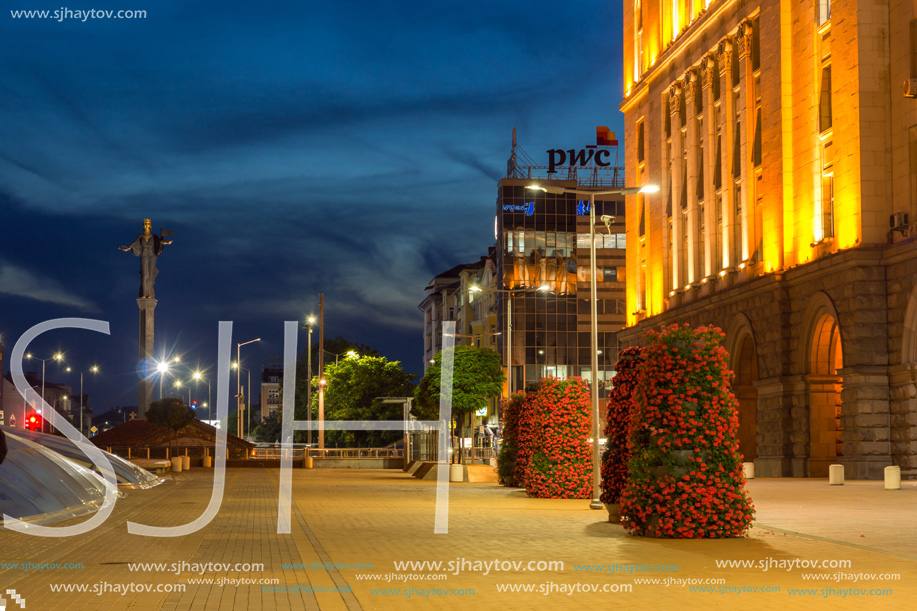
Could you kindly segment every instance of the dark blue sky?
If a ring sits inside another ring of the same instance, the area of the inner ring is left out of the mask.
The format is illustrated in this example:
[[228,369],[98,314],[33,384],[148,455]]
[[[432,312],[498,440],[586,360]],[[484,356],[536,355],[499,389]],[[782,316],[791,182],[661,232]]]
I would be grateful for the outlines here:
[[[176,234],[159,263],[156,349],[174,350],[204,367],[214,364],[218,320],[235,320],[234,342],[262,336],[263,343],[244,348],[243,359],[255,372],[269,355],[282,353],[282,323],[317,311],[318,292],[326,293],[326,336],[340,335],[370,345],[416,374],[422,371],[421,316],[417,308],[430,277],[458,263],[474,261],[492,245],[496,183],[505,170],[514,125],[522,147],[537,160],[551,147],[578,148],[593,141],[595,125],[608,125],[622,135],[620,3],[592,0],[564,3],[525,0],[444,2],[341,0],[334,2],[93,2],[75,8],[148,10],[146,20],[49,20],[13,18],[6,5],[0,16],[0,305],[0,337],[9,351],[25,329],[50,318],[77,316],[111,321],[112,336],[67,331],[35,341],[33,351],[49,354],[60,347],[77,370],[98,362],[104,373],[87,387],[96,413],[115,405],[136,404],[137,307],[138,259],[115,248],[134,239],[145,216]],[[62,6],[40,0],[16,0],[12,9],[58,9]],[[78,377],[60,375],[49,365],[48,380],[78,385]]]

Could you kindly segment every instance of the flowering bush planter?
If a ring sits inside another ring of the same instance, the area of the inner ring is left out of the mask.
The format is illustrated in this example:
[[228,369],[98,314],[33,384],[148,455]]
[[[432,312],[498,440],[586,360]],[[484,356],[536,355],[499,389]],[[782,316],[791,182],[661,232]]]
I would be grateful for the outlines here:
[[744,536],[752,521],[754,509],[744,489],[744,478],[737,440],[738,423],[736,399],[730,389],[732,374],[726,367],[726,353],[721,344],[723,333],[718,329],[702,327],[692,331],[688,326],[674,325],[650,334],[641,376],[634,391],[635,407],[629,438],[629,479],[620,500],[622,521],[629,532],[638,535],[675,538],[722,538]]
[[591,498],[592,490],[591,476],[592,472],[591,419],[590,391],[588,383],[580,378],[566,379],[544,378],[540,390],[533,396],[531,453],[524,483],[528,496],[543,498]]
[[533,412],[536,394],[527,394],[522,402],[518,404],[516,436],[517,447],[515,464],[513,471],[514,486],[524,487],[531,457],[533,434],[535,424]]
[[628,461],[630,454],[628,447],[628,439],[634,407],[633,394],[640,375],[644,358],[642,348],[634,347],[620,351],[614,379],[614,386],[610,394],[607,409],[606,425],[604,431],[606,443],[601,470],[602,476],[602,490],[601,501],[607,505],[617,504],[626,485],[628,477]]
[[518,438],[519,422],[526,397],[525,393],[515,393],[502,404],[502,439],[497,462],[497,467],[499,480],[502,485],[512,487],[521,487],[521,481],[517,483],[514,476],[519,444]]

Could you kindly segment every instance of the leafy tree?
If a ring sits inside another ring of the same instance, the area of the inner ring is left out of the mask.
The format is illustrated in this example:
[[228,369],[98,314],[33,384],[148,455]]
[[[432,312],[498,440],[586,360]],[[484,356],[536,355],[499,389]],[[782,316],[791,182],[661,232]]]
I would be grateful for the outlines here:
[[269,443],[279,441],[281,436],[281,428],[282,412],[278,410],[263,419],[261,423],[253,430],[252,435],[259,441]]
[[[376,397],[412,397],[414,375],[403,371],[400,362],[390,361],[381,356],[349,356],[336,363],[326,364],[324,378],[326,382],[324,394],[325,420],[403,420],[403,404],[383,403]],[[347,447],[379,447],[401,438],[403,433],[396,431],[389,432],[375,431],[326,431],[326,442]],[[312,413],[317,416],[318,392],[312,392]],[[314,389],[319,385],[317,375],[313,381]]]
[[[297,364],[296,385],[294,412],[295,419],[305,421],[308,417],[308,386],[311,380],[312,386],[312,410],[313,420],[317,418],[317,398],[319,362],[319,341],[312,343],[311,373],[308,366],[308,347],[302,351]],[[340,355],[337,363],[346,358],[346,354],[351,351],[355,352],[360,356],[383,357],[380,353],[374,349],[361,343],[348,340],[340,336],[325,340],[324,345],[326,370],[335,360],[334,355]],[[303,443],[307,441],[308,435],[307,431],[295,431],[294,436],[294,441]],[[314,442],[317,438],[317,431],[311,435]],[[317,338],[317,333],[313,332],[313,338]],[[326,390],[326,404],[327,402],[327,388]]]
[[[487,400],[501,396],[505,378],[499,354],[491,349],[472,346],[456,346],[454,352],[452,401],[452,409],[454,421],[461,426],[465,420],[465,416],[487,406]],[[415,403],[411,413],[421,420],[438,420],[442,369],[442,351],[436,356],[414,393]]]
[[169,452],[172,456],[172,442],[178,431],[195,421],[195,413],[190,407],[185,405],[182,398],[166,397],[152,403],[146,413],[146,417],[149,422],[155,425],[169,430]]

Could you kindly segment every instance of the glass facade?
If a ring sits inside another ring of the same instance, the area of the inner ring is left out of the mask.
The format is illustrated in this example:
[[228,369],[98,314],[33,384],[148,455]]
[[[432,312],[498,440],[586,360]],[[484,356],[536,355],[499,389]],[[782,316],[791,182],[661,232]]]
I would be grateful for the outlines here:
[[[589,253],[589,200],[583,196],[550,194],[526,189],[527,180],[503,179],[498,186],[497,214],[496,276],[498,280],[499,348],[506,364],[508,352],[512,355],[511,391],[520,390],[544,377],[583,377],[590,380],[590,299],[591,271]],[[602,383],[612,377],[617,355],[617,333],[625,322],[624,291],[626,239],[623,196],[601,196],[596,202],[595,218],[599,340],[598,345],[599,378]],[[576,181],[538,181],[544,185],[576,187]],[[512,311],[512,329],[507,328],[507,311]]]

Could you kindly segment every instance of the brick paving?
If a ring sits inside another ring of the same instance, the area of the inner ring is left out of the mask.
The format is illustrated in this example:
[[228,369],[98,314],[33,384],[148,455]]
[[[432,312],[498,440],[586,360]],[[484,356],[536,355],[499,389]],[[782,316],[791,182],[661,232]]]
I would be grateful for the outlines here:
[[[824,481],[755,479],[748,484],[758,512],[756,527],[745,539],[692,541],[633,538],[605,520],[605,513],[587,509],[587,501],[528,499],[522,491],[489,484],[455,484],[451,486],[449,534],[434,536],[435,483],[410,478],[399,471],[295,470],[292,533],[276,535],[278,470],[230,468],[222,508],[212,523],[190,536],[154,539],[127,534],[126,520],[162,527],[180,525],[198,517],[209,502],[212,472],[200,469],[168,477],[166,483],[151,490],[130,492],[102,527],[75,538],[41,538],[0,530],[0,562],[82,562],[84,569],[32,571],[0,569],[0,594],[12,588],[25,598],[28,609],[143,610],[312,609],[353,611],[361,609],[577,609],[587,604],[626,609],[750,609],[835,608],[880,609],[908,606],[917,594],[917,483],[905,482],[901,491],[884,491],[881,482],[850,482],[842,487],[831,487]],[[433,581],[430,570],[394,571],[394,561],[563,561],[563,571],[466,571]],[[787,561],[795,558],[851,561],[849,569],[718,569],[714,561],[730,559]],[[131,572],[126,563],[264,563],[264,572]],[[51,583],[94,585],[101,584],[183,584],[186,590],[167,593],[54,593]],[[779,587],[780,592],[696,593],[680,585],[634,584],[634,578],[723,579],[730,588]],[[632,586],[631,593],[498,593],[497,584],[527,584],[557,588],[574,584]],[[900,581],[805,581],[803,573],[898,573]],[[788,588],[888,589],[891,596],[790,596]],[[610,573],[577,571],[577,565],[614,565],[678,565],[677,572]],[[277,579],[277,585],[219,585],[217,579]],[[420,574],[425,578],[404,582],[384,581],[390,574]],[[372,563],[372,569],[329,568],[329,563]],[[416,593],[428,589],[465,590],[465,596]],[[383,595],[379,590],[414,589],[414,595]],[[283,568],[287,563],[322,564],[328,568]],[[203,577],[212,583],[190,583]]]

